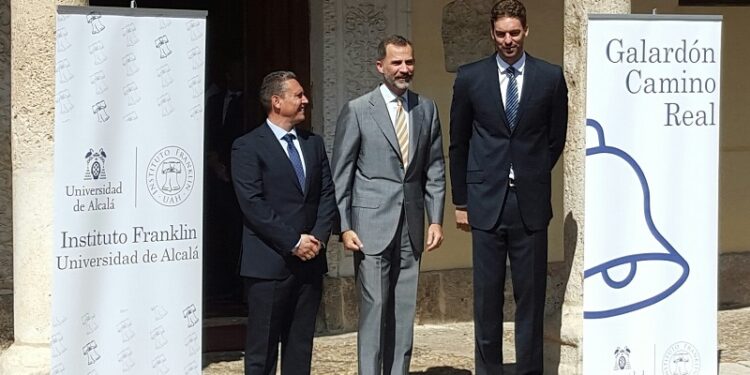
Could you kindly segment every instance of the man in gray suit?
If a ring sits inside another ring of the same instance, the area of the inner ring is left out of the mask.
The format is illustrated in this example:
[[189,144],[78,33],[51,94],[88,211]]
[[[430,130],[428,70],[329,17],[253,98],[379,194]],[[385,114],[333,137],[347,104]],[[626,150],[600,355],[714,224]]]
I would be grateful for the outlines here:
[[[439,115],[434,101],[408,90],[414,73],[413,47],[407,39],[396,35],[385,38],[379,45],[376,67],[384,82],[371,92],[349,102],[342,110],[338,119],[332,159],[332,172],[341,223],[341,238],[346,249],[354,252],[355,269],[360,290],[360,312],[358,338],[359,375],[377,375],[382,374],[407,375],[410,364],[420,258],[423,250],[430,251],[440,246],[443,238],[442,227],[445,187],[444,159]],[[425,211],[429,222],[426,244],[424,237],[424,223]]]

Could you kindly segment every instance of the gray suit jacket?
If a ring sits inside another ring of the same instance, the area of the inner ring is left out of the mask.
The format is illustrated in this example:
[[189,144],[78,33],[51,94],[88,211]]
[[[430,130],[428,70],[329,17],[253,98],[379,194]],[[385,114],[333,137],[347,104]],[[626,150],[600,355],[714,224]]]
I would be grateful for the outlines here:
[[393,241],[403,206],[408,226],[410,239],[416,251],[424,249],[424,218],[425,212],[430,223],[442,224],[445,192],[445,173],[441,130],[437,107],[433,101],[408,90],[408,100],[410,119],[410,139],[409,160],[404,170],[394,126],[391,120],[379,87],[369,93],[351,101],[344,106],[338,118],[332,158],[332,173],[341,223],[341,232],[352,229],[357,233],[364,246],[363,252],[374,255],[381,252]]

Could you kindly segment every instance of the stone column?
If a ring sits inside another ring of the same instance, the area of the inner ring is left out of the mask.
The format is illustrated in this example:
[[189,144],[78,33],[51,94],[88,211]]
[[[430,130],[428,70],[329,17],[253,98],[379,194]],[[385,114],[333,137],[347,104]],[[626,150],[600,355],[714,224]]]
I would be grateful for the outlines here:
[[0,348],[12,335],[12,204],[12,190],[10,134],[10,68],[10,36],[10,0],[0,0]]
[[11,126],[13,209],[13,228],[14,344],[0,356],[0,374],[49,374],[50,353],[49,348],[52,278],[51,266],[53,218],[53,182],[55,58],[56,5],[86,5],[88,0],[12,0],[10,5],[11,53]]
[[559,341],[560,349],[557,369],[559,374],[580,374],[584,371],[582,367],[583,317],[583,280],[584,184],[586,97],[587,20],[588,14],[630,14],[630,0],[566,0],[564,14],[564,70],[569,89],[569,123],[566,147],[564,153],[564,242],[565,260],[569,273],[565,290],[563,307],[559,319]]

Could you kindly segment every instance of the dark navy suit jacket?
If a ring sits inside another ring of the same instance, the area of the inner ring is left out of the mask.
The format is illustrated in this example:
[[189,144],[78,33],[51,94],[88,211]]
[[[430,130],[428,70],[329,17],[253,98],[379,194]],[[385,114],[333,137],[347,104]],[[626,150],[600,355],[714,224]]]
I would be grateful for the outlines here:
[[334,191],[329,164],[322,138],[312,133],[300,129],[296,129],[306,168],[306,179],[304,193],[299,185],[291,162],[268,125],[264,124],[238,139],[232,145],[232,176],[240,207],[244,217],[240,271],[241,276],[265,279],[283,279],[292,274],[301,278],[317,276],[327,272],[327,264],[324,250],[316,257],[309,261],[303,262],[291,253],[302,234],[311,234],[325,244],[331,232],[336,212]]
[[561,67],[526,55],[526,59],[517,126],[511,133],[502,103],[496,54],[489,57],[459,68],[455,82],[450,121],[450,146],[449,150],[453,203],[458,206],[467,206],[470,226],[485,230],[491,230],[498,221],[503,208],[503,200],[507,192],[510,166],[513,165],[519,207],[525,226],[531,230],[538,230],[546,228],[552,216],[550,198],[551,170],[561,154],[565,143],[567,127],[567,88]]

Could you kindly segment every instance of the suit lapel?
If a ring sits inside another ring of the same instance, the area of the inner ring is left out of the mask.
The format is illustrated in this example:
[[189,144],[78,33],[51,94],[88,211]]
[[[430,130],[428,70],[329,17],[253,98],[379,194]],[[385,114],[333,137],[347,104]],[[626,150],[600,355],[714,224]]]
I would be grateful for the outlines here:
[[[261,134],[261,138],[265,138],[263,144],[267,145],[267,147],[271,156],[271,160],[278,160],[280,168],[285,171],[289,179],[297,188],[301,195],[303,193],[297,181],[296,174],[292,165],[291,161],[284,150],[268,124],[266,122],[265,127],[265,131]],[[302,141],[300,138],[300,144],[302,147]],[[305,158],[305,163],[307,163],[307,158]]]
[[389,115],[386,104],[380,92],[379,85],[370,95],[370,112],[375,122],[378,126],[395,152],[401,157],[400,148],[399,150],[398,142],[394,127]]
[[510,132],[510,130],[504,109],[503,101],[499,78],[499,70],[497,60],[497,53],[495,53],[486,60],[486,77],[492,77],[495,79],[487,80],[488,89],[484,90],[489,94],[487,99],[490,103],[489,109],[493,107],[498,108],[498,130]]
[[429,126],[428,121],[425,115],[423,107],[419,102],[419,95],[409,90],[408,92],[408,102],[410,119],[409,124],[409,157],[407,169],[410,169],[418,148],[420,140],[422,126]]
[[527,109],[528,104],[530,101],[530,97],[534,94],[534,90],[530,88],[536,87],[535,81],[536,77],[536,68],[534,59],[527,53],[526,56],[526,60],[523,73],[523,82],[521,94],[521,99],[519,103],[519,110],[516,128],[522,125],[523,116]]
[[310,177],[312,169],[312,163],[315,158],[315,151],[312,142],[311,143],[307,134],[303,135],[298,131],[297,133],[304,160],[305,168],[305,181],[304,194],[306,195],[309,190],[310,184]]

